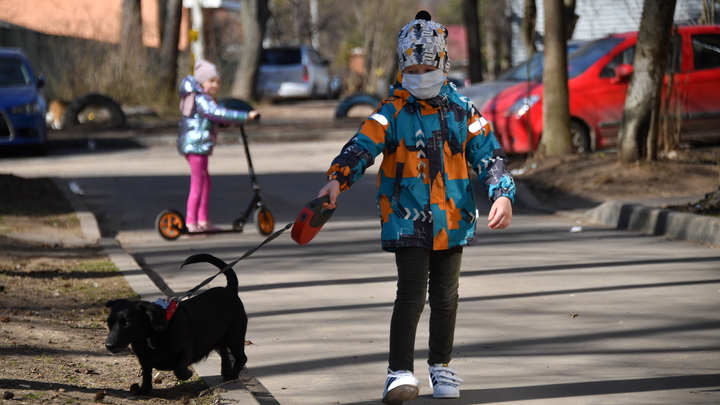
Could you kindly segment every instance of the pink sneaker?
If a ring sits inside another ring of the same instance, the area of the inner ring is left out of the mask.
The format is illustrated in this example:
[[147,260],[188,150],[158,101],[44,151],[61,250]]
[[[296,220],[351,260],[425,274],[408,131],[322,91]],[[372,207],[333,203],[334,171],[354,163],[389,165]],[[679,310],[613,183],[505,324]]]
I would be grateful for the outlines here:
[[189,233],[196,233],[203,232],[203,228],[197,224],[191,224],[187,223],[186,226]]
[[221,228],[216,227],[209,221],[199,221],[198,223],[198,227],[202,229],[202,231],[219,231],[222,229]]

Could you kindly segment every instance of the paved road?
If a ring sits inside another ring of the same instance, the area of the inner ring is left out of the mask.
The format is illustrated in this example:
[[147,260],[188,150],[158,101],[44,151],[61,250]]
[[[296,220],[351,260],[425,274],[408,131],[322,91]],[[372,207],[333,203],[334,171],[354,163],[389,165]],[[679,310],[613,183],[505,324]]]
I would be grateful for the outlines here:
[[[718,311],[720,297],[720,250],[582,223],[583,232],[569,232],[577,223],[569,217],[539,214],[518,205],[512,227],[502,231],[479,230],[480,246],[466,249],[460,292],[460,308],[453,365],[465,381],[460,400],[432,400],[426,381],[427,310],[418,329],[416,373],[422,384],[420,398],[407,404],[559,404],[681,404],[720,403],[720,349]],[[386,364],[388,326],[394,293],[393,257],[379,249],[373,194],[374,176],[368,175],[343,197],[336,215],[312,243],[300,248],[285,234],[236,266],[240,281],[240,293],[250,317],[247,376],[260,384],[247,386],[257,393],[256,399],[239,399],[240,403],[283,404],[377,404],[381,394]],[[245,233],[165,242],[153,230],[154,217],[162,208],[183,206],[188,179],[186,165],[170,146],[158,148],[62,155],[39,159],[0,159],[0,172],[26,176],[52,176],[77,181],[86,192],[80,198],[97,216],[106,238],[118,239],[125,251],[144,263],[155,284],[140,270],[127,276],[148,300],[162,295],[157,286],[164,284],[175,292],[186,291],[213,273],[213,269],[195,264],[179,270],[179,263],[191,253],[206,252],[230,261],[263,240],[251,227]],[[250,145],[264,198],[280,225],[292,221],[303,204],[315,196],[328,162],[343,142],[278,143]],[[249,181],[240,145],[220,147],[210,163],[214,181],[213,220],[226,227],[249,198]]]

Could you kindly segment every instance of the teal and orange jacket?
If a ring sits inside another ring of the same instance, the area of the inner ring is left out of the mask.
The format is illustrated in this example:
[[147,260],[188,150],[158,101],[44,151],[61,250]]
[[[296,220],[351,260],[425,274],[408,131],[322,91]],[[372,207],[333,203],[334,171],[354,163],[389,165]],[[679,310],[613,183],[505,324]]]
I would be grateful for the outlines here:
[[506,168],[507,159],[492,132],[491,127],[468,98],[457,93],[454,85],[446,82],[437,97],[427,100],[417,100],[403,88],[400,79],[391,89],[391,95],[381,103],[371,116],[365,120],[354,137],[345,145],[328,170],[329,180],[337,180],[343,192],[360,178],[381,152],[383,156],[377,179],[378,191],[376,199],[382,226],[381,237],[383,250],[392,251],[398,247],[421,247],[436,250],[475,244],[476,206],[471,170],[475,171],[479,180],[485,184],[491,202],[504,195],[514,202],[515,186],[513,178]]

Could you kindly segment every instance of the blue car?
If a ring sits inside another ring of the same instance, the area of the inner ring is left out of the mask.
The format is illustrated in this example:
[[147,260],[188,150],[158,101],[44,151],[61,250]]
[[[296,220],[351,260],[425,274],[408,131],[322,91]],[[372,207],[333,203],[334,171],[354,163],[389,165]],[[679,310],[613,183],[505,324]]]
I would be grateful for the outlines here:
[[46,143],[46,124],[45,119],[47,104],[42,92],[44,81],[43,76],[37,77],[22,50],[15,48],[0,47],[0,148],[9,145],[28,146],[36,153],[44,155]]

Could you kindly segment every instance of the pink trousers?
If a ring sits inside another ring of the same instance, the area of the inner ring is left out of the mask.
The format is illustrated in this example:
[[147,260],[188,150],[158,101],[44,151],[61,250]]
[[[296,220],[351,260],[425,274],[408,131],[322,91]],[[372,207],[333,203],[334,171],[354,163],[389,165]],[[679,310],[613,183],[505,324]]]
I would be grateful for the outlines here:
[[210,194],[212,183],[208,170],[209,155],[186,154],[186,158],[189,164],[191,171],[190,188],[187,203],[186,220],[186,224],[195,224],[209,220],[208,214]]

